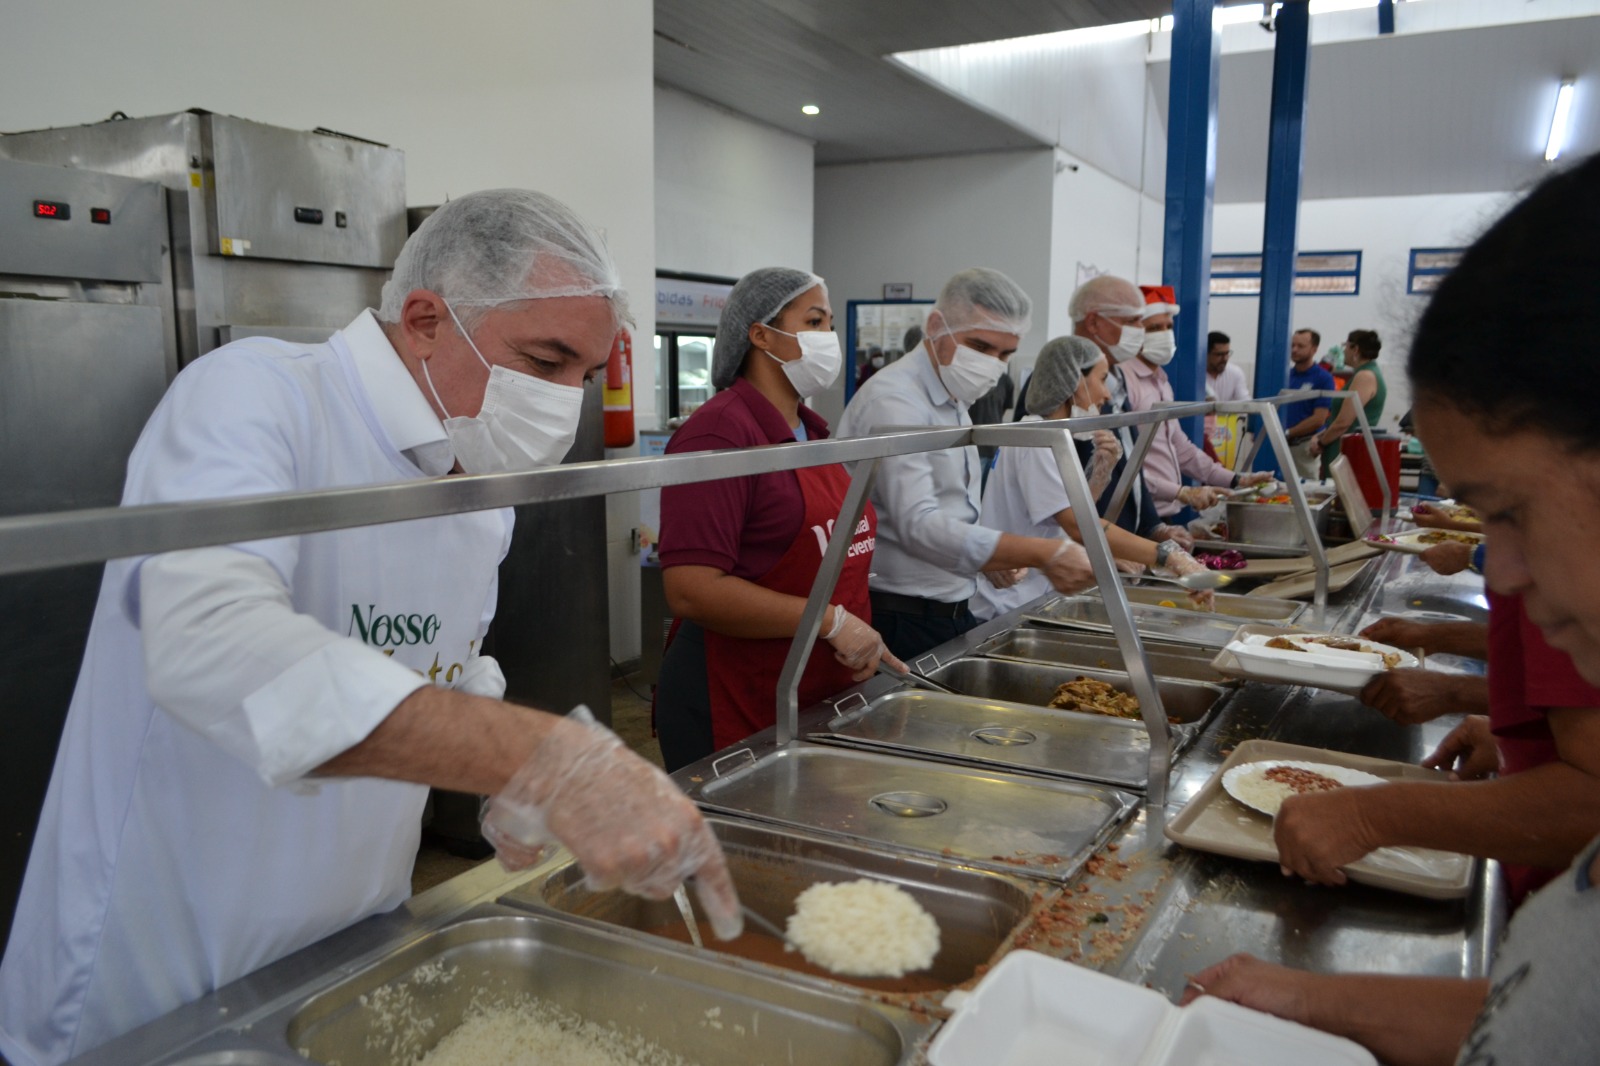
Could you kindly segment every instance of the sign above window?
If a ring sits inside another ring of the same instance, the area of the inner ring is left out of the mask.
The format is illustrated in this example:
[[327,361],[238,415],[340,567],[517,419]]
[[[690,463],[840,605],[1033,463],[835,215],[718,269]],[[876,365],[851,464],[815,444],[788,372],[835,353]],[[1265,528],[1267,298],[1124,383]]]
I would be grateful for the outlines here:
[[[1358,295],[1362,254],[1358,251],[1300,252],[1296,258],[1294,290],[1296,295]],[[1260,254],[1213,254],[1210,293],[1216,296],[1257,296],[1261,290],[1262,258]]]

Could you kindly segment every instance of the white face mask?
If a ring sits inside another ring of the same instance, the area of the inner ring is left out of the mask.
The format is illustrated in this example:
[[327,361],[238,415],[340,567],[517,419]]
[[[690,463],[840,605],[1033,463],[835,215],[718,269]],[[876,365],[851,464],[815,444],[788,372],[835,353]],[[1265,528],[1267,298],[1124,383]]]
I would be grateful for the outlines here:
[[828,389],[837,378],[842,364],[841,346],[836,331],[830,330],[790,333],[767,326],[775,332],[796,338],[800,348],[800,358],[786,361],[763,349],[764,354],[779,362],[791,384],[802,398],[807,398]]
[[1005,371],[1004,363],[997,357],[986,355],[963,345],[957,345],[950,365],[938,366],[938,372],[942,382],[954,399],[961,403],[969,405],[984,396],[993,388]]
[[871,358],[870,363],[874,369],[882,368],[885,364],[885,357],[881,356],[876,356]]
[[1145,359],[1156,366],[1164,366],[1170,363],[1176,352],[1175,330],[1162,330],[1162,331],[1146,332],[1144,336],[1144,345],[1142,354]]
[[1110,354],[1114,361],[1119,364],[1130,360],[1138,356],[1145,345],[1146,333],[1142,326],[1129,326],[1125,325],[1120,327],[1120,334],[1118,342],[1110,348]]
[[[1074,418],[1085,417],[1095,417],[1101,414],[1101,410],[1081,407],[1074,401],[1070,407],[1070,417]],[[1094,439],[1093,431],[1073,433],[1074,438],[1081,441],[1090,441]]]
[[[481,410],[475,417],[445,417],[443,424],[462,471],[474,475],[528,470],[559,463],[574,442],[584,397],[583,388],[557,384],[488,363],[447,303],[446,307],[459,332],[490,372]],[[423,361],[423,373],[441,411],[445,410],[429,374],[427,361]]]

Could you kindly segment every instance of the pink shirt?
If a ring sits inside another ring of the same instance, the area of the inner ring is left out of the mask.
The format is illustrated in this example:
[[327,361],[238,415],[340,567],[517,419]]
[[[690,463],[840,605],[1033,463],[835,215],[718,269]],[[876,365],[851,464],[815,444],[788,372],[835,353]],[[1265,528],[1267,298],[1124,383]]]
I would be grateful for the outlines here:
[[[1233,483],[1234,472],[1209,457],[1183,433],[1178,421],[1167,421],[1155,427],[1156,434],[1141,469],[1160,515],[1167,518],[1185,506],[1176,497],[1186,474],[1207,485],[1226,487]],[[1135,411],[1151,410],[1157,403],[1173,401],[1173,392],[1165,371],[1136,358],[1120,364],[1128,393],[1130,408]]]

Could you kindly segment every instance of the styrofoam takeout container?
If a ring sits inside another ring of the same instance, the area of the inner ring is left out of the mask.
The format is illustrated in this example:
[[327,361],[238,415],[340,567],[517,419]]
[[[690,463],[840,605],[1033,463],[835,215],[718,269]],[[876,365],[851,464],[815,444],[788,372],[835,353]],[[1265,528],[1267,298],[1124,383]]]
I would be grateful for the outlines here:
[[1255,680],[1314,686],[1357,695],[1372,678],[1385,672],[1382,655],[1340,650],[1311,643],[1306,651],[1293,651],[1267,647],[1268,642],[1278,637],[1285,637],[1297,642],[1309,637],[1340,636],[1358,640],[1380,651],[1398,654],[1400,660],[1395,668],[1418,668],[1421,664],[1417,656],[1405,650],[1362,638],[1350,638],[1346,635],[1288,631],[1257,626],[1242,626],[1211,665],[1223,674]]
[[1223,1066],[1282,1066],[1377,1066],[1374,1057],[1356,1043],[1208,996],[1183,1009],[1173,1006],[1160,993],[1031,951],[1013,951],[988,973],[943,1027],[927,1052],[931,1066]]

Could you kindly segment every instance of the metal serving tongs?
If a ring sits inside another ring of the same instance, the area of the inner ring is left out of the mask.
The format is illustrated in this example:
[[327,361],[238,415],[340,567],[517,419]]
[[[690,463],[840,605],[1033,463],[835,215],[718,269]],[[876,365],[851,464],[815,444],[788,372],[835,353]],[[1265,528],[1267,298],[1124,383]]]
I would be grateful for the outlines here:
[[945,694],[956,695],[965,695],[956,690],[922,674],[911,668],[902,673],[880,660],[877,666],[877,672],[894,679],[914,686]]

